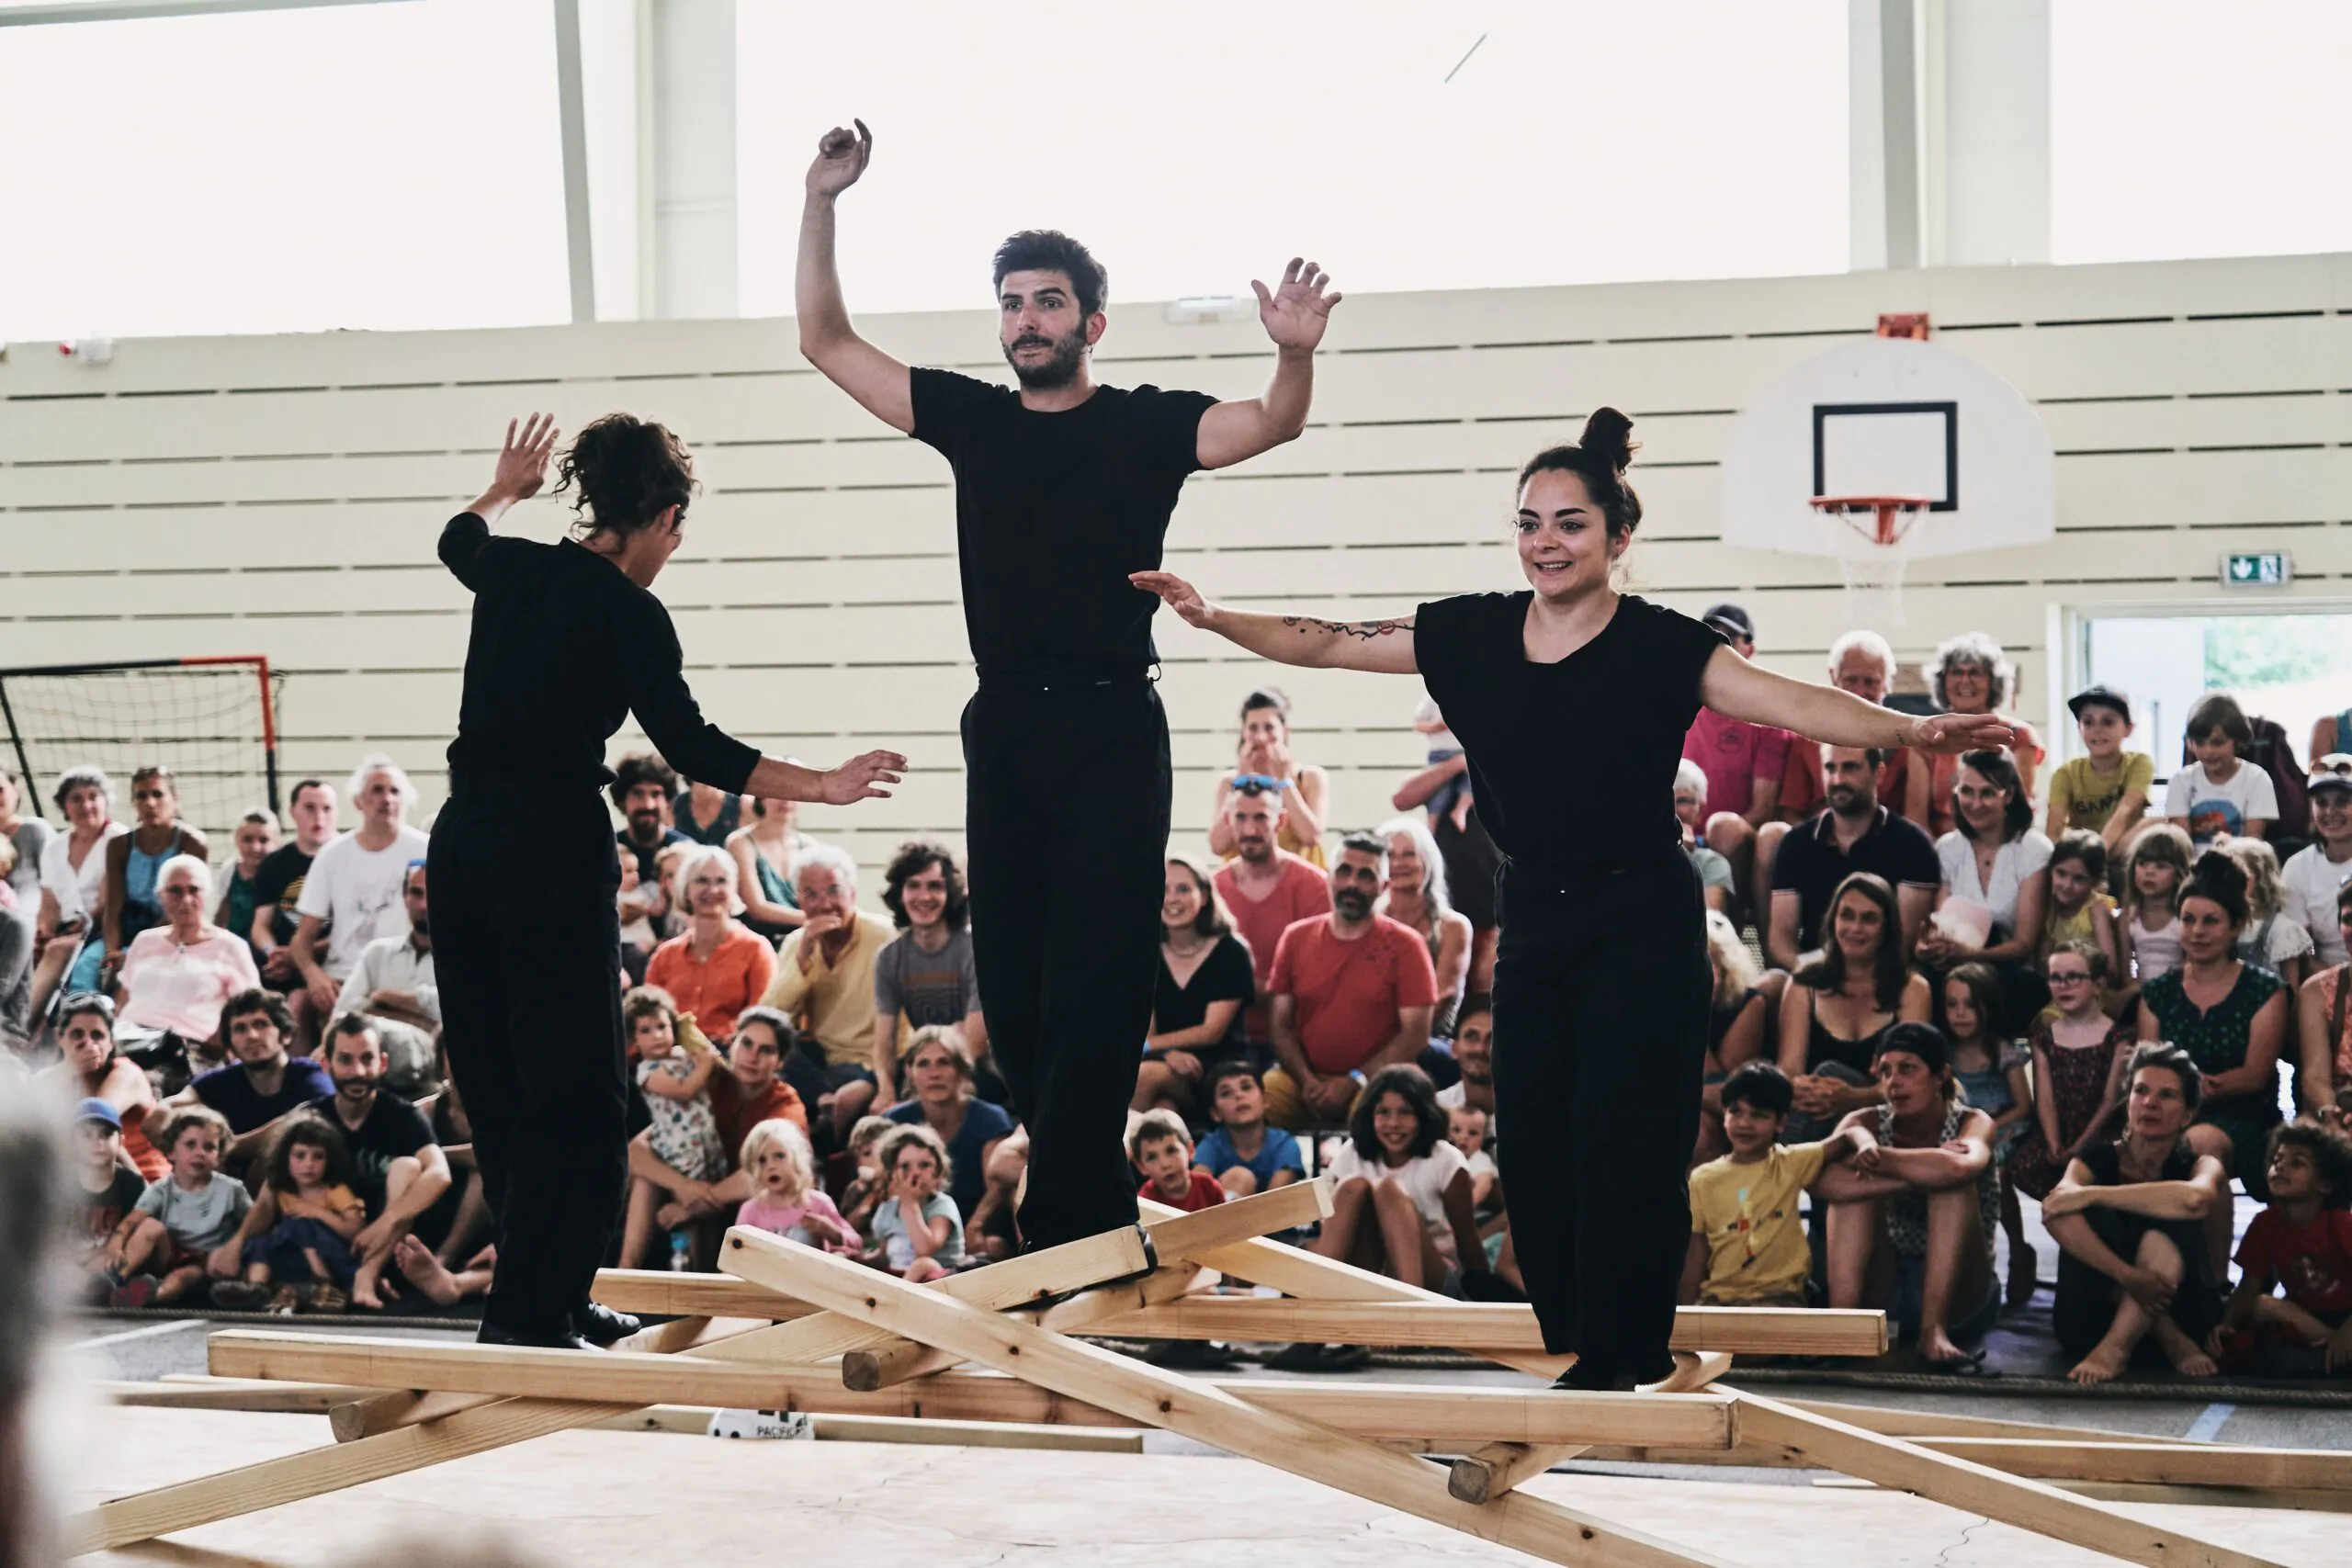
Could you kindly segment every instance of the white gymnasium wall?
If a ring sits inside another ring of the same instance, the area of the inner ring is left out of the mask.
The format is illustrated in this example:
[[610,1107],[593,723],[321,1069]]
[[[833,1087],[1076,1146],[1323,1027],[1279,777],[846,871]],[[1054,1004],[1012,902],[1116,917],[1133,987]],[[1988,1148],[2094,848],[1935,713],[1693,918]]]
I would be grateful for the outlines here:
[[[707,711],[758,743],[820,763],[876,744],[906,750],[918,769],[895,800],[805,818],[873,866],[912,832],[959,838],[962,783],[956,721],[972,683],[959,613],[948,473],[930,450],[880,428],[798,360],[789,321],[755,320],[456,333],[126,341],[102,369],[64,363],[51,345],[17,345],[0,371],[0,666],[118,657],[265,652],[285,671],[286,774],[342,774],[363,750],[391,750],[436,804],[464,651],[469,602],[432,553],[444,518],[480,489],[509,414],[552,408],[568,429],[615,408],[669,422],[694,446],[706,488],[662,583]],[[1939,341],[2002,372],[2040,406],[2059,450],[2060,534],[2048,545],[1916,564],[1898,649],[1908,662],[1957,629],[1989,630],[2018,660],[2023,711],[2045,723],[2052,607],[2209,598],[2222,549],[2290,547],[2298,570],[2290,598],[2352,592],[2352,255],[2066,268],[2025,268],[1360,297],[1343,305],[1320,361],[1312,428],[1295,445],[1189,487],[1170,535],[1169,564],[1219,599],[1369,616],[1451,592],[1519,585],[1506,527],[1517,464],[1606,400],[1635,416],[1647,519],[1631,559],[1637,589],[1690,611],[1733,597],[1755,613],[1769,663],[1812,679],[1844,623],[1834,562],[1726,547],[1718,541],[1716,462],[1736,410],[1770,377],[1894,310],[1930,310]],[[1266,667],[1162,615],[1158,626],[1176,750],[1179,834],[1198,836],[1246,689],[1273,675],[1295,698],[1297,754],[1333,770],[1335,826],[1370,824],[1422,753],[1408,682]],[[1256,323],[1167,324],[1157,306],[1116,303],[1097,365],[1103,378],[1253,394],[1272,364]],[[998,374],[991,315],[983,312],[865,318],[865,330],[907,359]],[[568,515],[542,499],[512,525],[551,538]]]

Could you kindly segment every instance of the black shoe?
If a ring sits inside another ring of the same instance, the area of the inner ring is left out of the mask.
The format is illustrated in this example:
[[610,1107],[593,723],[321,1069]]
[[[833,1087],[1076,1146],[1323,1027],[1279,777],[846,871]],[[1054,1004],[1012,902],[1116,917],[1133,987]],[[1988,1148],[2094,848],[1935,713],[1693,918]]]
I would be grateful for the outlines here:
[[1631,1371],[1610,1368],[1581,1359],[1557,1377],[1552,1386],[1556,1390],[1574,1392],[1634,1392],[1638,1386],[1638,1380]]
[[600,1348],[588,1340],[571,1331],[568,1323],[550,1327],[530,1330],[513,1328],[485,1320],[478,1331],[476,1343],[493,1346],[590,1350]]
[[1264,1359],[1261,1364],[1266,1370],[1286,1371],[1308,1371],[1323,1370],[1327,1358],[1328,1348],[1320,1343],[1301,1342],[1292,1344]]
[[577,1335],[597,1348],[607,1348],[618,1341],[640,1332],[644,1325],[637,1316],[614,1310],[601,1303],[591,1302],[573,1308],[571,1323]]

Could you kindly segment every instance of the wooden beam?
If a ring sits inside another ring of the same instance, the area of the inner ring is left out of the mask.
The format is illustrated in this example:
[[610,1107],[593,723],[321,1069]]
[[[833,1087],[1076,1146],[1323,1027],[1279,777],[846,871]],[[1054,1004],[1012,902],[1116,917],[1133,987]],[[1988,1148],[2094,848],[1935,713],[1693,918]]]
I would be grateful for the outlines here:
[[232,1411],[256,1413],[327,1414],[336,1405],[379,1392],[346,1385],[239,1379],[208,1379],[201,1382],[168,1381],[146,1382],[106,1381],[89,1386],[107,1403],[128,1406]]
[[2165,1442],[2177,1447],[2210,1448],[2217,1445],[2187,1438],[2162,1438],[2104,1428],[2064,1426],[1963,1416],[1849,1403],[1812,1400],[1786,1400],[1791,1406],[1883,1435],[1914,1439],[1929,1437],[1972,1437],[2016,1438],[2028,1441],[2049,1440]]
[[1485,1444],[1454,1461],[1448,1470],[1447,1487],[1450,1495],[1466,1504],[1485,1505],[1499,1499],[1524,1480],[1548,1472],[1554,1465],[1587,1451],[1584,1446],[1537,1445],[1511,1442]]
[[[1057,1332],[1074,1332],[1101,1320],[1180,1298],[1217,1280],[1216,1273],[1180,1260],[1139,1280],[1084,1292],[1055,1305],[1035,1320]],[[953,1354],[895,1337],[888,1344],[845,1352],[841,1362],[843,1386],[855,1391],[867,1392],[946,1370],[959,1361]]]
[[1074,1398],[1540,1557],[1582,1568],[1685,1568],[1713,1559],[1667,1541],[1623,1529],[1517,1491],[1488,1506],[1467,1506],[1448,1495],[1437,1472],[1424,1461],[1317,1424],[1254,1405],[1223,1388],[1148,1366],[1012,1318],[989,1314],[813,1249],[792,1247],[766,1233],[735,1227],[721,1248],[729,1270]]
[[741,1281],[722,1274],[662,1270],[609,1269],[599,1270],[592,1285],[592,1299],[616,1311],[664,1316],[763,1317],[773,1322],[803,1317],[815,1309],[770,1292],[747,1292]]
[[2045,1536],[2153,1568],[2279,1568],[2267,1560],[2125,1516],[2041,1483],[1805,1412],[1780,1402],[1740,1393],[1740,1426],[1745,1437],[1784,1445],[1826,1468]]
[[1139,1213],[1160,1262],[1199,1258],[1197,1255],[1321,1221],[1332,1215],[1332,1180],[1327,1175],[1309,1181],[1291,1183],[1194,1213]]
[[[1454,1302],[1312,1301],[1291,1298],[1222,1296],[1187,1299],[1100,1324],[1099,1333],[1123,1337],[1251,1342],[1300,1341],[1382,1346],[1448,1346],[1482,1355],[1491,1350],[1541,1356],[1543,1338],[1532,1309],[1523,1305]],[[1761,1354],[1878,1355],[1885,1346],[1884,1316],[1880,1312],[1684,1307],[1678,1314],[1672,1344],[1679,1350]]]
[[1917,1446],[2012,1472],[2039,1478],[2127,1483],[2352,1492],[2352,1450],[2304,1450],[2221,1445],[2189,1448],[2162,1442],[2052,1440],[2027,1441],[2007,1438],[1935,1437],[1911,1439]]

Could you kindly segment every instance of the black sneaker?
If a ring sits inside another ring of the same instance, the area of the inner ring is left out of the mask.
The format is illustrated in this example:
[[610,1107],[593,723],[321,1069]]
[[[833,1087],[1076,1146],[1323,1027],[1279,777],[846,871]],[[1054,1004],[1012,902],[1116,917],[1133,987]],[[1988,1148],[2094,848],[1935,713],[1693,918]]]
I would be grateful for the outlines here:
[[1552,1386],[1555,1390],[1574,1392],[1634,1392],[1638,1386],[1638,1380],[1631,1371],[1608,1368],[1580,1359],[1558,1376]]
[[556,1326],[536,1330],[516,1329],[484,1320],[478,1330],[477,1343],[492,1346],[594,1350],[600,1348],[570,1330],[568,1322]]
[[1320,1343],[1299,1342],[1290,1345],[1268,1357],[1261,1363],[1267,1370],[1285,1371],[1310,1371],[1323,1370],[1329,1348]]
[[601,1303],[589,1302],[572,1310],[571,1325],[577,1335],[597,1348],[606,1348],[642,1330],[643,1325],[637,1316],[614,1310]]

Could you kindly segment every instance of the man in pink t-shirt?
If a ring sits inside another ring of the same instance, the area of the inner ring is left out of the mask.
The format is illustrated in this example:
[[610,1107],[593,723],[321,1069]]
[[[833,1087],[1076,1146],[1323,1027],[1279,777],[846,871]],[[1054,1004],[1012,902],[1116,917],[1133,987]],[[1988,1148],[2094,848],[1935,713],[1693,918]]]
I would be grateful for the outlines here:
[[[1731,862],[1737,895],[1744,903],[1753,897],[1758,832],[1764,824],[1778,820],[1782,781],[1792,737],[1786,729],[1750,724],[1702,707],[1686,736],[1682,754],[1707,773],[1710,816],[1705,828],[1706,843]],[[1709,609],[1702,619],[1745,658],[1754,657],[1754,626],[1743,608],[1726,603]]]
[[1217,871],[1213,882],[1252,956],[1257,996],[1245,1018],[1249,1039],[1263,1046],[1272,1043],[1265,998],[1277,945],[1283,931],[1297,920],[1327,913],[1333,905],[1326,874],[1302,857],[1279,848],[1277,835],[1284,807],[1283,794],[1246,783],[1228,793],[1225,809],[1235,836],[1238,857]]
[[1429,1044],[1429,1027],[1437,990],[1428,944],[1412,930],[1373,910],[1385,874],[1385,848],[1377,838],[1349,836],[1329,873],[1330,912],[1290,925],[1281,937],[1268,986],[1273,1048],[1280,1063],[1262,1078],[1268,1123],[1295,1131],[1343,1122],[1367,1076],[1389,1065],[1413,1061]]

